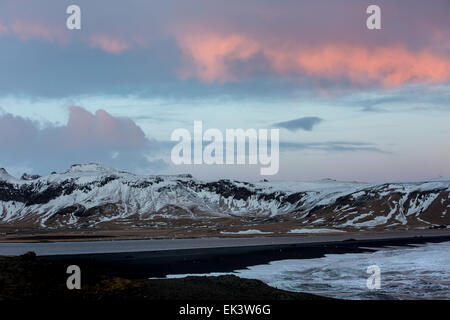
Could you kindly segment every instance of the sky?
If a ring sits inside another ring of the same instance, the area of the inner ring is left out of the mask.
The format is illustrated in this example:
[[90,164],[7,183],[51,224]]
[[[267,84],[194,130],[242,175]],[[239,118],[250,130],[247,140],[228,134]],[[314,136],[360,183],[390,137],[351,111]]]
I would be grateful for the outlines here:
[[[166,174],[189,173],[200,179],[291,180],[316,180],[325,178],[374,182],[423,180],[450,176],[450,2],[446,0],[423,1],[417,0],[338,1],[334,0],[260,0],[118,1],[66,0],[14,1],[0,0],[0,165],[18,177],[24,172],[40,174],[67,170],[72,164],[95,162],[141,174]],[[181,127],[193,132],[194,121],[202,120],[204,128],[216,128],[223,131],[236,128],[280,129],[280,168],[275,176],[260,176],[260,165],[174,165],[171,160],[171,132]],[[81,8],[81,30],[68,30],[66,8],[74,3]],[[381,30],[368,30],[366,8],[373,3],[381,8]]]

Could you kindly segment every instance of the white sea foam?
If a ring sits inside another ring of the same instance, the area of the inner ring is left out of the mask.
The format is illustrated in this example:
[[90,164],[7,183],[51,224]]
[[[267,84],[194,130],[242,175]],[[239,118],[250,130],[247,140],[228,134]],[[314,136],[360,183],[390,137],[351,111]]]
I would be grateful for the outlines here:
[[[344,254],[331,254],[321,258],[311,259],[274,261],[268,264],[249,267],[232,273],[242,278],[259,279],[271,286],[285,290],[318,294],[324,296],[347,299],[450,299],[450,241],[445,243],[429,244],[420,247],[382,250],[370,253]],[[366,272],[369,265],[378,265],[381,270],[381,288],[377,290],[369,290],[366,285],[366,281],[369,276]],[[187,276],[185,275],[171,275],[170,278]],[[221,275],[226,273],[214,273],[209,275]]]

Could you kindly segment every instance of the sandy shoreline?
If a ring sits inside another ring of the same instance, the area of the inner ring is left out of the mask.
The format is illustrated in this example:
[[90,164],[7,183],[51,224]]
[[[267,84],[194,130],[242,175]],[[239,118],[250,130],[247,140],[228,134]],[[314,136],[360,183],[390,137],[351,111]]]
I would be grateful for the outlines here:
[[[137,230],[126,229],[120,230],[103,230],[81,229],[50,230],[19,228],[21,229],[13,229],[0,225],[0,243],[9,243],[56,242],[98,241],[111,240],[154,240],[183,239],[220,238],[240,238],[259,237],[263,236],[267,238],[294,237],[309,237],[337,235],[344,237],[380,235],[384,235],[388,236],[393,235],[409,235],[414,236],[440,234],[450,233],[450,228],[429,229],[391,230],[356,231],[338,230],[334,232],[315,233],[313,228],[311,233],[293,233],[277,231],[278,232],[255,234],[223,233],[216,230],[207,230],[204,232],[199,232],[195,228],[193,233],[184,231],[175,232],[174,230],[147,230],[143,229]],[[267,228],[256,228],[265,230]],[[248,230],[253,229],[249,227]]]
[[84,237],[80,236],[73,241],[71,237],[63,238],[56,236],[52,238],[34,238],[34,242],[17,239],[4,242],[0,242],[0,255],[20,255],[32,250],[38,255],[96,254],[109,253],[141,252],[175,250],[223,248],[280,245],[293,245],[340,242],[348,240],[380,240],[450,236],[450,230],[446,229],[439,230],[415,231],[406,232],[348,233],[277,236],[239,236],[196,238],[166,239],[131,239],[127,240],[118,238],[97,238],[93,241],[91,236]]

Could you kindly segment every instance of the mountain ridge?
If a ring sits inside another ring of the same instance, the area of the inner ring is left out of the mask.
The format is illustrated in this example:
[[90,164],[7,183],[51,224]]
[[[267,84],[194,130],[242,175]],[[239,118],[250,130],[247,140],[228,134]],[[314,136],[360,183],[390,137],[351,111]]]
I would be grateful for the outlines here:
[[376,184],[357,182],[342,182],[329,179],[312,182],[281,181],[246,182],[227,179],[212,181],[197,180],[188,174],[176,175],[137,175],[118,169],[92,163],[72,165],[67,171],[40,177],[28,175],[26,179],[17,179],[8,174],[6,170],[0,168],[0,224],[19,226],[37,226],[41,228],[75,228],[125,225],[129,227],[160,221],[170,224],[177,220],[208,221],[220,218],[232,218],[264,224],[268,221],[293,221],[298,227],[331,228],[347,230],[361,230],[403,228],[430,228],[450,225],[448,210],[450,205],[450,180],[398,183],[386,183]]

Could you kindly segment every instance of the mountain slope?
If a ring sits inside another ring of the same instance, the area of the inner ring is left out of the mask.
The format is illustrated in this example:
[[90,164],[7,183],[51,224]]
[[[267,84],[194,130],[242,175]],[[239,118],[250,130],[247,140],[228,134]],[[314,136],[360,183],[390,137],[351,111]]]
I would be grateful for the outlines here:
[[208,182],[196,180],[189,175],[165,176],[140,176],[95,164],[73,165],[68,171],[43,177],[26,175],[21,179],[14,178],[3,169],[0,170],[0,223],[17,226],[39,226],[43,228],[74,227],[100,227],[111,224],[128,226],[141,225],[156,221],[172,222],[181,219],[200,221],[222,218],[240,219],[258,224],[270,221],[293,221],[300,227],[329,227],[351,230],[406,228],[422,228],[450,225],[450,216],[448,212],[450,205],[450,180],[413,183],[370,184],[354,182],[338,182],[330,179],[314,182],[267,182],[251,183],[227,180]]

